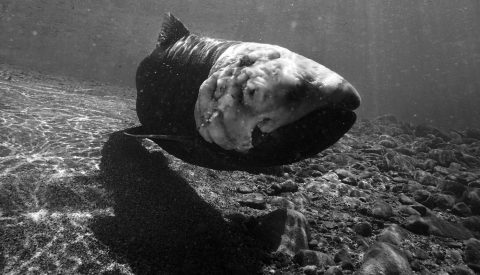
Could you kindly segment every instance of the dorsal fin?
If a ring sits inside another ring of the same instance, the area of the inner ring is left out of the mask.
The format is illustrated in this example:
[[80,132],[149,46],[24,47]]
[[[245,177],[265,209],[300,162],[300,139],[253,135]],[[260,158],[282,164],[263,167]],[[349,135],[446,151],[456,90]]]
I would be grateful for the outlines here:
[[157,47],[162,46],[168,46],[176,42],[183,37],[190,35],[190,31],[186,28],[184,24],[177,19],[173,14],[167,12],[164,19],[158,39]]

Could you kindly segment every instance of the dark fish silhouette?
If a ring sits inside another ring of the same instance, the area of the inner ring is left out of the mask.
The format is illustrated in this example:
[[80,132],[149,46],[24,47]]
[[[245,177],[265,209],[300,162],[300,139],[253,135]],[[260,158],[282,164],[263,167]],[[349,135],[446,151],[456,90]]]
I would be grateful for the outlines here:
[[276,45],[215,39],[193,35],[173,14],[167,13],[159,37],[156,49],[140,63],[136,76],[137,98],[137,114],[142,125],[127,134],[141,138],[150,138],[169,153],[189,163],[214,169],[235,170],[290,164],[312,156],[337,142],[354,124],[357,116],[352,111],[360,105],[360,97],[355,89],[339,75],[314,61]]

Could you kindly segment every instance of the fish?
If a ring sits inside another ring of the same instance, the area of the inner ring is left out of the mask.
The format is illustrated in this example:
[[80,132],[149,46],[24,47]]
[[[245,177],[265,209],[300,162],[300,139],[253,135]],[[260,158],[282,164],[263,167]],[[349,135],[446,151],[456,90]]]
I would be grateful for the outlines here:
[[137,69],[135,81],[137,90],[136,111],[141,125],[124,133],[135,138],[149,138],[168,153],[188,163],[217,170],[243,170],[291,164],[314,156],[337,142],[355,123],[356,115],[353,111],[360,106],[361,98],[356,89],[341,76],[315,61],[277,45],[219,39],[192,34],[184,24],[171,13],[166,12],[155,49],[141,61]]

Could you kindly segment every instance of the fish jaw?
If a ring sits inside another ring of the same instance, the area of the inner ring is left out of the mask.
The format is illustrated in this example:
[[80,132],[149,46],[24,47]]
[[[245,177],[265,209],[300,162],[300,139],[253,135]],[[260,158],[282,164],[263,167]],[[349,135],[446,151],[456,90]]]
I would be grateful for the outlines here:
[[241,43],[230,48],[221,55],[210,71],[210,75],[201,85],[194,112],[197,129],[202,137],[208,142],[218,144],[222,149],[246,153],[254,146],[252,142],[252,133],[256,127],[263,133],[267,134],[296,121],[310,113],[316,110],[333,107],[351,110],[357,108],[360,103],[360,97],[354,88],[340,76],[322,65],[316,62],[278,46],[258,43]]

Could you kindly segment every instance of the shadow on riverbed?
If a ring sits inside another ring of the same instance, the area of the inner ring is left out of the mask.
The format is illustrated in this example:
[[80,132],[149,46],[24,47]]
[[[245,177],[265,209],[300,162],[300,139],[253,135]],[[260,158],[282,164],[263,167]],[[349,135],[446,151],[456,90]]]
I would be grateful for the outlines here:
[[114,216],[97,218],[91,227],[97,238],[109,247],[111,251],[126,261],[136,274],[254,274],[260,271],[261,247],[247,235],[237,226],[229,224],[222,218],[220,212],[201,198],[184,178],[168,167],[168,159],[161,153],[151,153],[142,146],[140,140],[127,137],[121,132],[113,133],[102,151],[101,169],[103,184],[114,200]]

